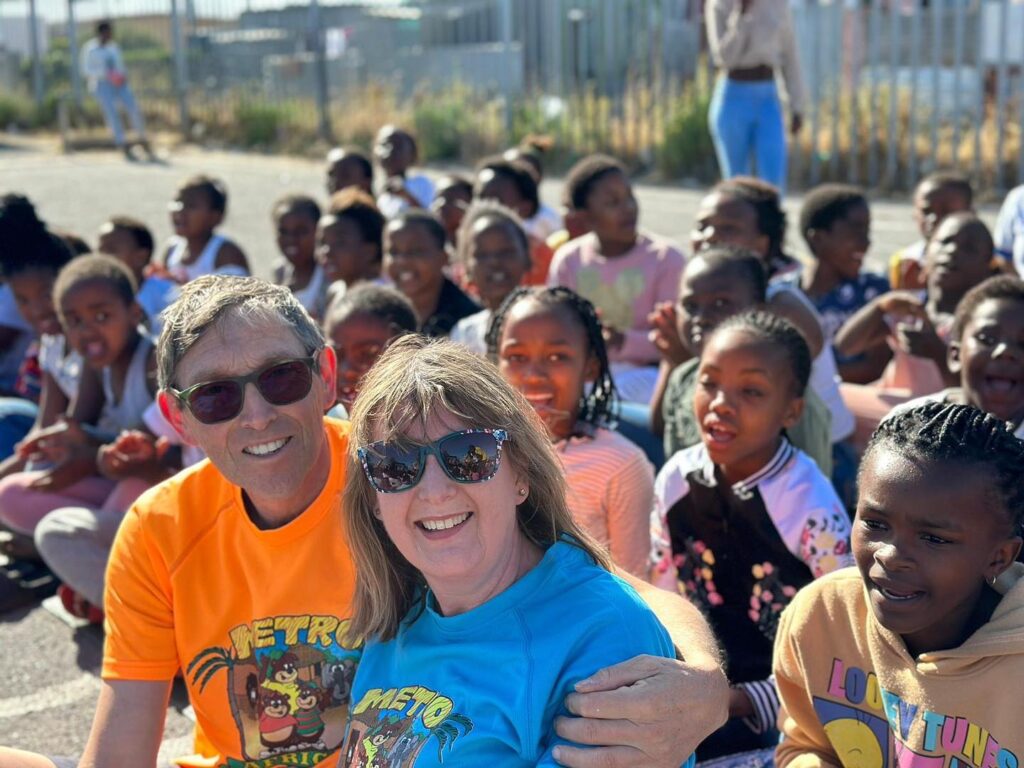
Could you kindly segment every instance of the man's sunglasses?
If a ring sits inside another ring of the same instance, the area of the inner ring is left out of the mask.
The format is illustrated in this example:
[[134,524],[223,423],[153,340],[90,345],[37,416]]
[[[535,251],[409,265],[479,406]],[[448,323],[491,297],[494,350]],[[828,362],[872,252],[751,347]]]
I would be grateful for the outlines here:
[[475,483],[487,481],[494,477],[499,468],[503,442],[508,439],[508,433],[502,429],[469,429],[451,433],[428,445],[405,445],[395,442],[381,441],[359,448],[358,453],[365,475],[375,490],[381,493],[398,493],[414,487],[420,480],[423,474],[427,456],[432,454],[448,477],[459,483]]
[[205,424],[214,424],[235,418],[243,409],[246,384],[254,383],[261,396],[271,405],[284,406],[301,400],[309,394],[312,384],[313,372],[318,365],[315,356],[279,361],[249,375],[200,383],[183,390],[168,389],[198,421]]

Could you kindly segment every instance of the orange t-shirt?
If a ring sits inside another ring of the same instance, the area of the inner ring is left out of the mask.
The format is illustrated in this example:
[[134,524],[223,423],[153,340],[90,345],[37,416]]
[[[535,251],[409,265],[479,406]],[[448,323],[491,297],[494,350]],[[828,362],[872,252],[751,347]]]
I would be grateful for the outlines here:
[[339,747],[344,734],[349,690],[360,653],[342,641],[356,577],[342,529],[340,499],[346,477],[347,423],[326,419],[325,426],[331,452],[331,471],[326,485],[312,505],[291,523],[274,530],[258,530],[245,512],[240,492],[207,460],[146,492],[127,514],[117,534],[108,566],[105,599],[107,634],[101,675],[108,680],[170,680],[181,669],[203,738],[196,741],[199,754],[178,761],[183,765],[253,765],[270,768],[280,765],[316,765]]

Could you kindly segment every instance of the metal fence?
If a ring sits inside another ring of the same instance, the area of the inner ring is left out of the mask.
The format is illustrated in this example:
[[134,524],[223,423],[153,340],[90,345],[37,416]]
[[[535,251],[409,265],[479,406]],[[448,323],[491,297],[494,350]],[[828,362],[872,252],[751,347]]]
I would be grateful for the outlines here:
[[[557,159],[567,161],[586,152],[609,151],[636,165],[659,168],[666,177],[711,180],[717,171],[705,124],[713,76],[706,53],[699,0],[409,0],[286,4],[286,0],[0,0],[0,120],[4,119],[3,98],[30,99],[47,115],[57,103],[84,104],[85,123],[90,115],[74,52],[91,36],[94,19],[112,17],[134,87],[151,121],[196,139],[305,150],[329,141],[367,143],[379,124],[393,119],[413,125],[428,159],[472,159],[535,133],[553,138]],[[834,179],[880,188],[910,188],[923,174],[936,169],[960,169],[993,194],[1024,180],[1021,126],[1024,122],[1024,1],[999,0],[794,0],[794,19],[810,101],[804,129],[792,146],[791,182],[796,188]]]

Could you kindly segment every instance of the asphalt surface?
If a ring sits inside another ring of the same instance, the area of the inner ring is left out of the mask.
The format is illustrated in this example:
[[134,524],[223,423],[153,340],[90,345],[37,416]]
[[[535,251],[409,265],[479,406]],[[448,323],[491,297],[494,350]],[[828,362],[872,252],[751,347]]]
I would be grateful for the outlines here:
[[[172,234],[167,207],[180,180],[200,172],[221,176],[229,189],[229,209],[223,231],[243,246],[257,275],[268,277],[276,254],[270,214],[273,202],[285,193],[300,192],[325,197],[321,164],[304,160],[186,149],[165,153],[161,163],[129,163],[112,151],[61,155],[44,142],[29,142],[0,134],[0,193],[19,192],[29,195],[49,224],[74,232],[94,244],[99,226],[112,214],[129,214],[149,223],[159,243]],[[0,667],[3,671],[0,693],[0,744],[58,755],[78,755],[86,741],[100,684],[98,676],[102,650],[102,631],[97,627],[72,627],[41,606],[0,614]],[[643,229],[686,243],[701,191],[638,183],[636,189],[640,202]],[[873,245],[868,264],[879,270],[889,253],[917,239],[907,201],[873,201]],[[168,756],[189,752],[191,723],[184,712],[187,705],[183,692],[177,688],[167,717],[161,766]],[[558,205],[561,180],[546,181],[541,192],[547,202]],[[797,196],[786,203],[794,222],[800,201]],[[800,253],[802,244],[791,230],[789,241],[794,252]],[[994,207],[981,212],[990,223],[995,219]]]

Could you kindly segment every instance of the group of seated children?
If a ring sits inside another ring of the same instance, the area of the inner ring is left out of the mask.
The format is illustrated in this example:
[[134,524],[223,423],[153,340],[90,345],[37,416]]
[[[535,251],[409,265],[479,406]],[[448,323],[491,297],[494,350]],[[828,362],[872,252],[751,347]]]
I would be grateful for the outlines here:
[[[281,257],[272,272],[320,322],[338,361],[336,417],[347,418],[366,373],[392,340],[408,332],[448,338],[491,360],[543,422],[564,466],[570,509],[621,569],[687,595],[705,610],[722,645],[732,688],[728,722],[698,749],[700,759],[775,747],[778,764],[896,765],[904,748],[931,759],[944,754],[979,767],[1018,765],[1022,722],[1011,702],[988,693],[1023,668],[1024,566],[1017,565],[1024,502],[1024,282],[997,259],[990,231],[971,209],[971,185],[951,173],[928,176],[914,193],[915,214],[923,239],[894,255],[888,277],[864,271],[871,226],[870,201],[856,187],[828,184],[805,195],[798,226],[811,258],[804,263],[786,252],[786,218],[778,190],[757,179],[738,177],[714,185],[695,210],[690,254],[639,227],[639,206],[625,167],[603,154],[585,157],[566,176],[564,218],[540,202],[541,159],[538,141],[481,161],[473,175],[432,179],[413,170],[419,153],[412,133],[390,124],[378,133],[372,158],[354,146],[327,155],[327,205],[306,194],[289,194],[272,206],[271,219]],[[99,229],[98,255],[78,255],[16,194],[0,200],[0,321],[0,340],[19,360],[0,411],[0,517],[9,563],[0,608],[26,604],[57,583],[65,609],[93,621],[101,620],[105,559],[121,516],[141,491],[201,457],[179,439],[154,404],[154,335],[178,285],[206,274],[247,274],[243,250],[216,232],[225,215],[228,195],[222,183],[205,175],[184,182],[170,207],[176,235],[157,263],[145,224],[114,216]],[[374,160],[383,177],[374,198]]]

